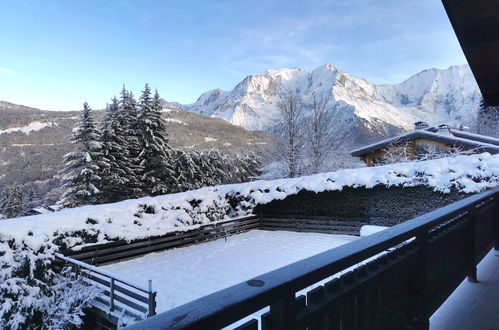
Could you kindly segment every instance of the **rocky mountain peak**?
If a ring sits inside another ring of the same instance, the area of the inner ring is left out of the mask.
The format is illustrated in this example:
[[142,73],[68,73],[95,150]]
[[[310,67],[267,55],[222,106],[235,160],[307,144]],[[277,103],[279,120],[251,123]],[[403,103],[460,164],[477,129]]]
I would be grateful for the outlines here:
[[284,95],[291,93],[302,97],[305,112],[310,111],[317,99],[326,104],[328,108],[337,117],[337,129],[343,132],[351,145],[358,145],[411,129],[414,121],[422,120],[433,124],[450,123],[461,123],[469,125],[480,102],[480,92],[468,65],[453,66],[445,70],[431,69],[423,71],[398,84],[391,85],[385,84],[377,85],[339,70],[331,64],[325,64],[310,72],[298,68],[269,70],[263,73],[248,76],[231,91],[225,92],[218,89],[205,93],[193,104],[182,106],[182,109],[213,117],[221,118],[250,130],[266,130],[272,128],[279,116],[278,104]]

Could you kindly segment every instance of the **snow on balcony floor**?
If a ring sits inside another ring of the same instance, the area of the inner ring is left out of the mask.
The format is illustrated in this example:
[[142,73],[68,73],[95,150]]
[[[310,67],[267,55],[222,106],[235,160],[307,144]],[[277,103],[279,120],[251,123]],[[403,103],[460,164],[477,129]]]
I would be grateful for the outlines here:
[[101,267],[122,277],[134,283],[146,286],[148,278],[152,280],[153,290],[157,291],[157,313],[162,312],[209,294],[231,286],[276,269],[354,240],[359,238],[354,236],[313,233],[304,233],[285,231],[273,231],[254,230],[230,237],[200,244],[146,255],[138,258],[107,265]]

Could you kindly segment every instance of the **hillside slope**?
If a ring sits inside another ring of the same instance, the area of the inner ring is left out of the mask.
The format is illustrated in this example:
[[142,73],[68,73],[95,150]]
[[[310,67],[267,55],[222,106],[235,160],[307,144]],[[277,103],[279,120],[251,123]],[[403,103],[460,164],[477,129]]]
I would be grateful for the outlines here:
[[[73,128],[78,123],[79,113],[75,111],[44,111],[0,101],[0,187],[16,184],[34,183],[39,187],[41,195],[58,186],[58,172],[61,168],[62,156],[73,149],[68,140]],[[168,136],[172,147],[182,147],[195,149],[218,148],[228,152],[255,151],[267,143],[269,139],[268,134],[261,132],[249,132],[240,127],[235,126],[216,118],[207,118],[197,114],[165,109]],[[93,111],[97,120],[101,119],[102,111]]]

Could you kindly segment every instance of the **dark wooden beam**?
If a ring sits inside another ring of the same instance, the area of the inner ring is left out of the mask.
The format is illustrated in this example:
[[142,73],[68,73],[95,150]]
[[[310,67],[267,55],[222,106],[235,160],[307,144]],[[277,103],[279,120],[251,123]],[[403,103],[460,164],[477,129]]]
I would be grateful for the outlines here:
[[485,101],[487,105],[491,105],[499,106],[499,0],[442,0],[444,6],[465,55],[479,86]]

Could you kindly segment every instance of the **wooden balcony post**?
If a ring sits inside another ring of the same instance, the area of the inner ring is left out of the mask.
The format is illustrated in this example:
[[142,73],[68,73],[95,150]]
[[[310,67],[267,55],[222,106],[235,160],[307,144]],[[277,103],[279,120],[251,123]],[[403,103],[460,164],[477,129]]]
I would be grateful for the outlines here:
[[428,310],[429,294],[429,285],[427,277],[427,273],[429,270],[428,264],[429,242],[429,233],[426,231],[416,237],[416,243],[419,248],[418,259],[417,263],[419,272],[415,277],[417,282],[416,285],[417,290],[415,300],[415,318],[413,321],[414,328],[420,330],[429,330],[429,323],[430,311]]
[[110,311],[114,311],[115,307],[114,300],[114,294],[115,282],[114,278],[110,278]]
[[275,330],[283,330],[292,329],[296,319],[296,307],[294,294],[288,294],[279,300],[275,302],[270,305],[270,310],[272,329]]
[[476,207],[472,204],[468,212],[470,218],[468,232],[469,236],[467,244],[468,251],[467,260],[468,264],[468,268],[467,277],[468,281],[472,283],[478,283],[477,274],[476,259],[475,255],[476,247],[476,224],[477,218]]

